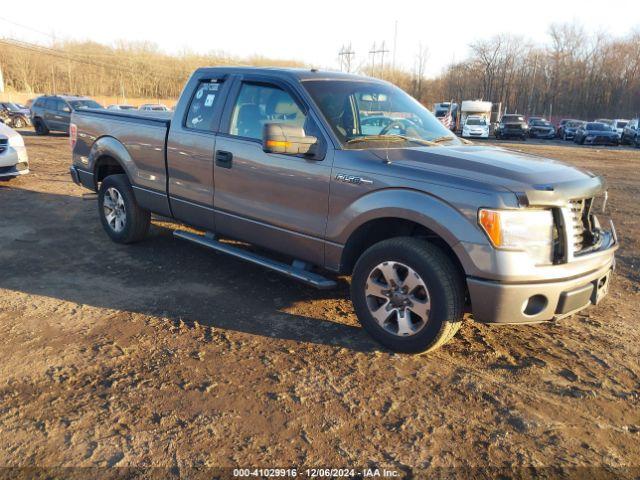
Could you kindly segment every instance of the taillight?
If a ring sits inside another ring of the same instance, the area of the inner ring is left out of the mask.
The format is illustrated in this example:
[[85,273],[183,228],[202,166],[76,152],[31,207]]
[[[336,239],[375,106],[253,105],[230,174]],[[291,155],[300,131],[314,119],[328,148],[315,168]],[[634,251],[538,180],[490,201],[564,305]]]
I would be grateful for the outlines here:
[[69,140],[70,146],[72,150],[74,149],[77,142],[77,126],[71,122],[69,130]]

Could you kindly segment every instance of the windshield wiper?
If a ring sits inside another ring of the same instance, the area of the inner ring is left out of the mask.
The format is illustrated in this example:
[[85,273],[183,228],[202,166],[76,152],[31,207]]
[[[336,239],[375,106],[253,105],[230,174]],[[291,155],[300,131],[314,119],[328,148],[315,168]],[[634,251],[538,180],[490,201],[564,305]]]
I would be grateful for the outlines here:
[[451,141],[456,137],[450,136],[440,136],[442,137],[438,137],[432,140],[429,141],[434,144],[438,144],[447,141]]
[[373,141],[385,141],[387,142],[396,140],[415,142],[423,145],[430,146],[436,145],[436,142],[402,135],[368,135],[366,136],[356,137],[349,140],[344,143],[346,144],[363,143]]

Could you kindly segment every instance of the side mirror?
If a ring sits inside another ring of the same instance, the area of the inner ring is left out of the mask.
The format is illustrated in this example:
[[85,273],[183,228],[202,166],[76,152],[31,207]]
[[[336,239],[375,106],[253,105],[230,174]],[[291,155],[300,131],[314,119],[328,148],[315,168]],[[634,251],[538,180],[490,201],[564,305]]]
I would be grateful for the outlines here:
[[70,113],[71,112],[71,108],[68,106],[66,105],[62,107],[62,111],[66,113]]
[[294,155],[304,155],[311,156],[316,154],[318,141],[315,136],[309,136],[305,135],[304,129],[300,127],[279,123],[266,123],[263,129],[263,151],[270,153],[276,153]]

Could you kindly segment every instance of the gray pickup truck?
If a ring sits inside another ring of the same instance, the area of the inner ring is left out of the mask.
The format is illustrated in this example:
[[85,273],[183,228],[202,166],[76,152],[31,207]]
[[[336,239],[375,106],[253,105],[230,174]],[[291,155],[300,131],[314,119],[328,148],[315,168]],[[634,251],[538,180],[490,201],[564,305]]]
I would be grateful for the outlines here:
[[[359,76],[308,70],[252,68],[201,68],[191,76],[172,115],[163,116],[87,110],[73,111],[69,137],[73,148],[72,180],[98,193],[98,212],[106,233],[117,243],[142,241],[148,231],[151,212],[171,218],[204,232],[200,235],[177,229],[176,237],[253,262],[320,288],[332,288],[335,274],[351,275],[351,298],[360,323],[379,343],[399,352],[431,351],[448,341],[460,327],[465,312],[471,312],[475,321],[497,323],[533,323],[563,318],[601,300],[608,290],[618,244],[613,224],[602,225],[596,216],[606,203],[605,183],[601,177],[551,160],[460,140],[414,99],[387,82]],[[260,248],[248,250],[228,242],[231,238]]]

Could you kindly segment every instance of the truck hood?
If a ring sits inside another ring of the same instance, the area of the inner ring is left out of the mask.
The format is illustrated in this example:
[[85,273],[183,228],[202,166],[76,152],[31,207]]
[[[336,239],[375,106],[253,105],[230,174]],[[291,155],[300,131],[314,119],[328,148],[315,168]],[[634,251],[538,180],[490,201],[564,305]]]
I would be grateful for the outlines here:
[[467,179],[483,183],[490,189],[504,189],[515,194],[525,194],[530,205],[563,206],[569,199],[588,198],[603,193],[605,187],[603,179],[589,172],[546,158],[497,147],[473,145],[429,147],[380,150],[374,151],[376,155],[384,159],[388,158],[396,166],[413,170],[414,176],[428,180],[430,172],[453,177],[460,180]]

